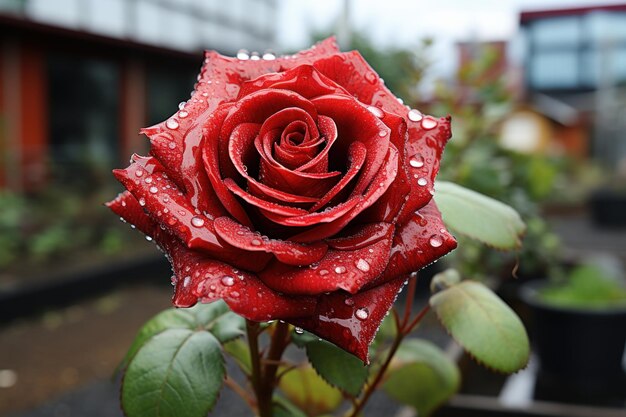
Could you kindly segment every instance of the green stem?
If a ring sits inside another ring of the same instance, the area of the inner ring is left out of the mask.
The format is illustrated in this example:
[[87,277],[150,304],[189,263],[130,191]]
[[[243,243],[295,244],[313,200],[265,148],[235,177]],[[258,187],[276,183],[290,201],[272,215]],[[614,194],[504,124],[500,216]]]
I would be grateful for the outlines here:
[[272,417],[272,407],[273,393],[278,381],[277,374],[281,361],[282,355],[290,342],[289,323],[278,322],[274,327],[266,357],[264,359],[259,349],[259,335],[262,331],[258,323],[250,321],[246,321],[247,325],[247,333],[250,350],[252,370],[251,379],[252,386],[254,390],[256,399],[256,407],[259,417]]
[[382,381],[385,374],[403,340],[417,325],[423,318],[428,311],[430,306],[427,304],[417,315],[411,322],[409,322],[411,310],[413,305],[412,302],[415,295],[416,285],[416,278],[411,278],[407,290],[407,302],[402,320],[398,317],[397,312],[393,309],[397,329],[397,333],[386,358],[371,384],[368,385],[360,400],[356,401],[352,409],[347,415],[349,417],[357,417]]
[[349,414],[349,417],[357,417],[379,385],[396,352],[400,345],[404,337],[401,331],[398,331],[398,334],[392,345],[385,361],[379,370],[373,382],[368,385],[362,397]]
[[260,331],[259,323],[250,320],[246,320],[246,328],[251,360],[251,382],[256,398],[256,404],[259,417],[272,417],[271,401],[271,397],[268,399],[263,389],[263,374],[261,364],[261,358],[259,350],[258,338]]

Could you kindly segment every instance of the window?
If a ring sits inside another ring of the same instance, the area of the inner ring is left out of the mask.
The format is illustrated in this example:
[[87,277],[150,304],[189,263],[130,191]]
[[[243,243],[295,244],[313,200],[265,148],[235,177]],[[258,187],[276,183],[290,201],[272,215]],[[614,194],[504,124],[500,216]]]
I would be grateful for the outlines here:
[[119,85],[119,67],[113,62],[75,56],[49,55],[47,65],[49,92],[49,129],[51,166],[54,180],[74,186],[92,185],[106,174],[118,164],[119,110],[119,89],[115,87]]
[[549,47],[577,47],[581,42],[582,38],[581,34],[580,17],[563,17],[561,18],[555,18],[538,20],[531,25],[531,41],[537,49]]
[[552,51],[548,52],[536,53],[532,58],[530,64],[530,82],[533,87],[538,89],[565,88],[573,88],[578,86],[578,58],[576,52],[570,52]]

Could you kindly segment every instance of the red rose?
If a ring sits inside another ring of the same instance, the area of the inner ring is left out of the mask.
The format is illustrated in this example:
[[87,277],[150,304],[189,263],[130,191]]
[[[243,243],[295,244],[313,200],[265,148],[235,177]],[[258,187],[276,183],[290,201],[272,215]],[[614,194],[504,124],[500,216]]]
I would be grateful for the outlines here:
[[113,173],[128,190],[107,205],[116,213],[154,239],[170,259],[174,273],[174,304],[182,308],[223,298],[233,311],[248,319],[259,321],[281,319],[310,331],[366,360],[369,343],[410,273],[436,260],[457,246],[453,237],[446,231],[431,196],[443,146],[450,136],[450,119],[425,116],[400,104],[358,52],[339,53],[332,38],[296,55],[278,58],[242,60],[208,52],[193,97],[165,122],[142,131],[151,139],[151,157],[133,156],[131,166]]

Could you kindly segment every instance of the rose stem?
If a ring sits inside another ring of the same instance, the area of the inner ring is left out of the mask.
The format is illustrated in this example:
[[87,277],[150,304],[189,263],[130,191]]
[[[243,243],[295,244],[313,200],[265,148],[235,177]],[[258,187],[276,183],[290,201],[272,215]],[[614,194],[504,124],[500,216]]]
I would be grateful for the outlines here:
[[247,331],[251,357],[252,370],[251,381],[256,396],[258,413],[260,417],[272,417],[272,404],[273,392],[277,382],[277,373],[281,358],[283,353],[290,341],[289,324],[281,322],[275,324],[266,360],[262,359],[258,346],[258,337],[260,333],[260,329],[258,323],[247,320]]
[[365,405],[380,383],[398,348],[404,336],[399,328],[398,333],[391,347],[387,357],[385,361],[379,370],[373,382],[369,385],[368,385],[364,394],[360,401],[359,400],[357,404],[349,415],[351,417],[355,417],[359,415]]
[[264,380],[262,380],[263,389],[266,389],[269,397],[271,401],[273,395],[273,391],[277,383],[277,372],[281,363],[281,359],[282,355],[289,344],[291,339],[289,329],[289,324],[279,321],[276,325],[272,336],[267,358],[264,362]]
[[406,333],[407,334],[411,333],[420,322],[429,310],[431,306],[427,303],[423,308],[408,326],[405,327],[405,331]]
[[348,415],[351,417],[357,417],[381,382],[396,352],[404,338],[415,328],[429,310],[428,303],[409,324],[408,322],[412,306],[412,302],[415,295],[416,285],[416,278],[410,278],[407,290],[407,302],[402,323],[396,315],[397,333],[386,359],[376,375],[374,381],[368,385],[361,399]]
[[257,407],[260,417],[271,417],[271,406],[268,414],[267,408],[268,406],[262,403],[260,391],[261,379],[262,378],[261,374],[260,355],[258,345],[259,323],[250,320],[246,320],[247,337],[249,346],[252,370],[251,381],[257,400]]

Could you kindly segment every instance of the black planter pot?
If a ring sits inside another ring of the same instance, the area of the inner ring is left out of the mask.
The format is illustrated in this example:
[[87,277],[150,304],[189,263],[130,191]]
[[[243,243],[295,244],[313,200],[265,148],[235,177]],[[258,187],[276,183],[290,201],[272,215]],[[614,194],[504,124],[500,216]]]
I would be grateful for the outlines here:
[[589,206],[593,221],[596,225],[603,227],[626,227],[626,193],[621,193],[608,189],[603,189],[595,191],[590,197]]
[[521,290],[521,297],[530,306],[532,313],[532,333],[535,350],[539,358],[542,372],[564,381],[599,387],[617,384],[621,386],[626,383],[626,374],[622,365],[626,341],[626,307],[609,308],[601,310],[593,310],[561,307],[548,304],[539,299],[538,290],[547,283],[540,281],[533,281],[524,285]]

